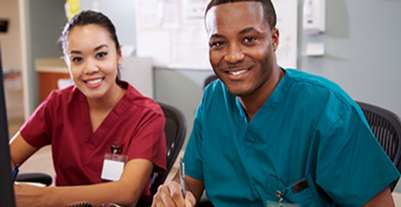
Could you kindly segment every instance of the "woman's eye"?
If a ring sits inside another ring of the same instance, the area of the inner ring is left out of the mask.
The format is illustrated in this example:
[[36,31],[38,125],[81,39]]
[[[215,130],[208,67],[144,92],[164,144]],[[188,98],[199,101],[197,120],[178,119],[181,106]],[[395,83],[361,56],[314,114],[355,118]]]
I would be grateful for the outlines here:
[[74,57],[70,60],[72,60],[72,62],[78,62],[82,61],[82,58],[80,57]]
[[106,56],[108,54],[105,52],[100,52],[96,54],[96,58],[97,57],[101,58]]

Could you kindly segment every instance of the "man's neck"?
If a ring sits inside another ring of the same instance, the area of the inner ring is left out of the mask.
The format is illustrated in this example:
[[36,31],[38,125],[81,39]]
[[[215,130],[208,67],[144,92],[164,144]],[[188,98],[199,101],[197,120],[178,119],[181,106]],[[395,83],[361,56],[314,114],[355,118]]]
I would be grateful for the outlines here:
[[285,75],[285,71],[278,67],[277,66],[277,70],[272,71],[271,77],[268,81],[268,86],[266,87],[262,90],[260,89],[254,93],[244,97],[239,97],[238,95],[238,98],[243,108],[246,113],[248,122],[249,123],[256,114],[257,112],[262,106],[270,96],[280,81],[283,76]]

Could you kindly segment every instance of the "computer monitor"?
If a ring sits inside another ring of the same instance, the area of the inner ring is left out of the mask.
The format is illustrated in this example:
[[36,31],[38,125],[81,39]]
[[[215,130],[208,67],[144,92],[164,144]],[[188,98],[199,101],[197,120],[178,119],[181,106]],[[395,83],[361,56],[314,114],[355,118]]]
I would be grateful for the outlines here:
[[0,83],[0,167],[0,207],[15,207],[15,201],[13,185],[12,178],[9,145],[8,121],[7,119],[4,88],[2,61],[1,56],[1,47],[0,49],[0,76],[1,74]]

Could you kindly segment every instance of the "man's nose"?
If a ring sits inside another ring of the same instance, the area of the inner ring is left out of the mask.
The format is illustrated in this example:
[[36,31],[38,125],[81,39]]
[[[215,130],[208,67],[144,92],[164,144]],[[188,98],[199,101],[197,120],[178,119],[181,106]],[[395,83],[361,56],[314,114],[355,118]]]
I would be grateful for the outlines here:
[[245,56],[243,52],[241,47],[237,44],[230,44],[228,48],[227,53],[225,56],[225,61],[232,63],[234,63],[239,62],[243,60]]

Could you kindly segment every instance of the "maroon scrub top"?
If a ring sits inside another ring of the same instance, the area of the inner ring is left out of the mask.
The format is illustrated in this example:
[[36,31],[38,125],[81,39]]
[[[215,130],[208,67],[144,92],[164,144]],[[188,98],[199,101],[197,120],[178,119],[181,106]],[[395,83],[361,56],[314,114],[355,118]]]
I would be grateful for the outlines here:
[[[56,186],[84,185],[108,182],[100,178],[105,154],[110,153],[113,143],[117,143],[122,150],[121,154],[129,156],[127,162],[133,159],[140,158],[150,160],[154,165],[154,172],[165,172],[166,166],[166,146],[164,130],[165,118],[160,106],[153,100],[140,94],[134,87],[120,80],[118,84],[127,89],[125,94],[94,133],[92,129],[86,97],[79,89],[73,86],[53,91],[40,105],[20,129],[22,137],[31,145],[37,148],[51,144],[53,160],[56,175]],[[150,195],[149,185],[146,185],[142,196]]]

